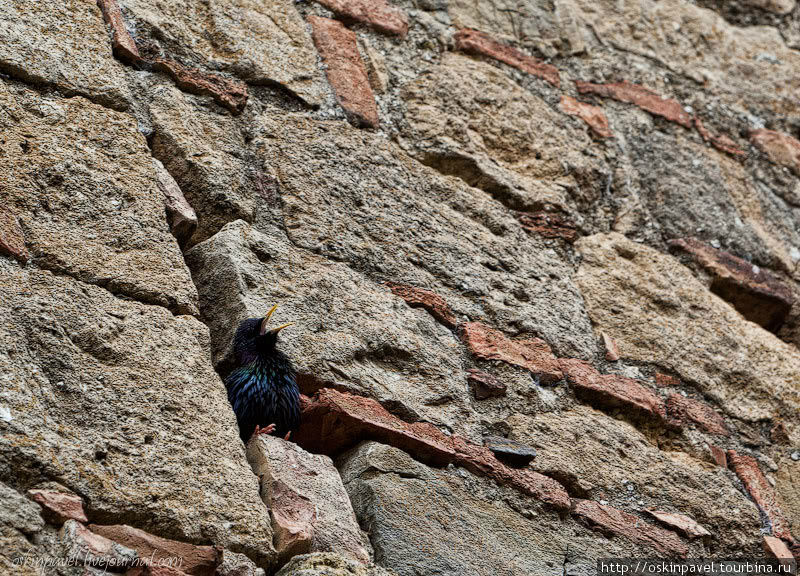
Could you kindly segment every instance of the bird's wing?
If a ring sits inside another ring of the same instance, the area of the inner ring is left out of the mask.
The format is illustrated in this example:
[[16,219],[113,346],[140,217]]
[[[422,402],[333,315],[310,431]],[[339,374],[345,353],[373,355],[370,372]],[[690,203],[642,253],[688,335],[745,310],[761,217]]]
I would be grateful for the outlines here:
[[228,399],[236,415],[238,424],[243,438],[248,437],[259,422],[259,414],[262,410],[264,392],[263,388],[264,384],[263,380],[255,370],[249,367],[242,367],[231,373],[226,380]]

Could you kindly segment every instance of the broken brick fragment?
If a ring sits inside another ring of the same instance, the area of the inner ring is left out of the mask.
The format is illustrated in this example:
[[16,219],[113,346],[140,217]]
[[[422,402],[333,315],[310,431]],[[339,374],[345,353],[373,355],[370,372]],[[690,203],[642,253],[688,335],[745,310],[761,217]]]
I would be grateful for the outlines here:
[[719,414],[710,406],[700,401],[677,394],[673,393],[668,396],[666,403],[668,417],[674,422],[681,425],[691,423],[693,423],[709,434],[724,436],[729,436],[730,433],[723,417]]
[[70,519],[83,523],[89,522],[83,507],[83,501],[80,496],[69,491],[62,491],[46,489],[32,489],[27,492],[28,497],[39,504],[42,508],[42,516],[49,522],[53,524],[62,524]]
[[534,212],[516,212],[515,214],[519,222],[525,230],[539,235],[548,238],[562,239],[572,244],[577,238],[578,234],[575,224],[567,217],[554,213],[542,211]]
[[30,258],[29,253],[25,245],[24,234],[22,229],[17,219],[8,208],[0,208],[0,254],[11,256],[21,263],[26,263]]
[[772,163],[791,169],[800,177],[800,141],[787,134],[776,131],[764,129],[751,131],[750,138],[751,143],[764,153]]
[[388,34],[403,37],[408,33],[408,16],[404,11],[392,6],[385,0],[316,0],[321,4],[333,12],[342,19],[351,20],[362,23],[378,31]]
[[248,91],[247,86],[244,82],[212,72],[206,72],[200,69],[187,67],[173,60],[160,58],[151,62],[153,69],[168,74],[180,89],[193,94],[211,96],[214,100],[234,113],[240,113],[245,107],[248,97]]
[[771,536],[763,536],[762,546],[764,551],[768,557],[772,558],[792,560],[794,556],[785,542],[778,538]]
[[700,118],[696,117],[694,119],[695,127],[705,142],[710,144],[715,148],[730,155],[739,158],[747,157],[747,152],[738,147],[735,142],[725,135],[714,135],[706,128]]
[[477,369],[469,369],[467,378],[473,392],[475,399],[481,400],[493,397],[505,396],[506,392],[506,385],[493,375]]
[[602,332],[602,337],[604,345],[605,351],[605,359],[608,361],[618,361],[620,358],[619,350],[615,340],[610,336],[604,332]]
[[356,124],[375,128],[379,124],[377,107],[369,81],[367,70],[358,50],[355,33],[336,20],[310,15],[308,19],[312,28],[312,38],[327,68],[326,75],[340,105]]
[[676,387],[680,386],[681,382],[677,377],[661,373],[655,373],[655,382],[658,387]]
[[669,121],[674,122],[688,128],[692,126],[692,117],[687,113],[679,102],[673,99],[662,97],[654,91],[644,86],[635,84],[625,81],[620,83],[606,84],[595,84],[587,82],[576,81],[576,88],[580,94],[588,94],[600,96],[635,105],[653,115],[662,117]]
[[572,386],[577,396],[584,399],[594,405],[604,408],[623,408],[663,424],[666,420],[666,411],[663,401],[652,391],[637,380],[616,374],[601,374],[588,363],[577,359],[560,359],[560,365],[568,381]]
[[589,500],[575,500],[572,514],[591,528],[608,535],[624,537],[638,545],[648,546],[664,556],[674,556],[685,557],[689,551],[687,545],[672,531],[646,523],[636,516],[613,507]]
[[122,16],[121,12],[116,0],[97,0],[97,5],[101,10],[105,21],[109,26],[111,30],[113,54],[120,60],[128,64],[136,64],[142,60],[135,42],[126,28]]
[[772,273],[727,252],[716,249],[695,238],[669,240],[670,246],[684,251],[707,272],[712,276],[710,290],[728,302],[747,319],[760,325],[766,329],[775,332],[781,327],[789,313],[794,302],[794,298],[788,286]]
[[685,515],[676,513],[647,509],[646,512],[668,527],[679,532],[690,539],[694,539],[711,535],[711,533],[693,519]]
[[407,304],[413,308],[420,307],[426,310],[438,321],[442,324],[450,328],[454,328],[458,322],[456,317],[444,298],[429,290],[424,289],[402,284],[387,282],[386,284],[395,295],[405,300]]
[[432,466],[444,467],[450,464],[462,467],[478,475],[486,476],[503,485],[507,485],[536,498],[560,511],[569,510],[570,500],[565,488],[555,480],[529,469],[514,469],[500,462],[488,448],[474,444],[461,437],[446,435],[433,425],[426,423],[407,423],[391,414],[375,400],[326,388],[321,390],[313,398],[302,402],[302,426],[293,436],[294,441],[307,451],[335,456],[364,440],[374,440],[407,452],[415,459]]
[[506,44],[500,43],[481,31],[467,28],[457,31],[454,37],[457,50],[472,54],[486,56],[504,63],[530,74],[543,79],[557,88],[561,84],[558,70],[554,66],[543,63],[518,49]]
[[162,560],[166,563],[179,558],[181,561],[180,570],[191,576],[214,576],[217,567],[221,561],[221,549],[211,546],[203,546],[162,538],[133,527],[126,525],[90,525],[89,528],[96,534],[136,551],[140,558],[152,559],[156,562]]
[[793,541],[788,522],[777,502],[776,496],[771,486],[761,471],[756,460],[749,455],[741,454],[734,450],[728,450],[728,460],[732,468],[744,485],[750,495],[759,508],[769,519],[772,529],[772,535],[792,543]]
[[717,465],[723,468],[727,468],[727,455],[725,450],[715,445],[711,445],[710,450],[712,458]]
[[563,377],[558,361],[547,343],[537,338],[531,338],[519,340],[512,340],[499,331],[479,322],[471,322],[463,325],[461,331],[462,337],[474,357],[483,360],[496,360],[527,369],[532,373],[540,378],[542,383],[555,383]]
[[560,106],[561,110],[566,114],[578,117],[586,123],[597,137],[602,138],[609,138],[613,137],[613,132],[611,131],[607,117],[604,111],[601,107],[579,101],[571,96],[565,94],[561,96]]

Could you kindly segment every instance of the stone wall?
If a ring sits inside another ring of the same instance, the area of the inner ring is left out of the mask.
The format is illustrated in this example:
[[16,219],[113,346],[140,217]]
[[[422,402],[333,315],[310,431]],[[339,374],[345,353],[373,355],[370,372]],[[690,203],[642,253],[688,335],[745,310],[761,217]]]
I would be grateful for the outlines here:
[[[593,574],[597,557],[800,556],[800,401],[800,11],[794,0],[517,0],[69,0],[57,3],[0,0],[0,332],[0,567],[15,573],[67,576],[113,572],[134,576],[449,575]],[[302,427],[289,442],[272,437],[242,446],[222,380],[231,368],[231,337],[241,319],[262,315],[277,302],[279,320],[297,322],[280,336],[304,391]]]

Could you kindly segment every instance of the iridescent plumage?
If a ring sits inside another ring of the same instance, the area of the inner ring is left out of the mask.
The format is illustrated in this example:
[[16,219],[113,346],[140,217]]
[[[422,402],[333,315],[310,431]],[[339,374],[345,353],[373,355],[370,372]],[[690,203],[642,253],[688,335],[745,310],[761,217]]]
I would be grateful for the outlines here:
[[228,398],[236,415],[242,440],[246,443],[258,426],[262,428],[274,423],[276,435],[284,436],[298,427],[300,422],[299,392],[293,367],[288,357],[276,348],[278,333],[284,326],[271,330],[264,329],[274,307],[264,319],[257,318],[247,319],[241,323],[234,338],[234,350],[237,366],[226,379]]

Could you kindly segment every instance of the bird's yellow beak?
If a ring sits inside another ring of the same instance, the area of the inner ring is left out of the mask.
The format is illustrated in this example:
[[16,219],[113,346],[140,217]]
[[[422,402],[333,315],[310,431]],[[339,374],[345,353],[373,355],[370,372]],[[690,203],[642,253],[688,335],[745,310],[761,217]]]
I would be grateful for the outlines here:
[[270,331],[275,333],[277,333],[276,334],[285,328],[286,328],[295,324],[294,322],[290,322],[279,326],[272,330]]
[[260,334],[263,335],[267,332],[267,326],[270,319],[272,315],[278,307],[276,303],[266,314],[261,324],[260,329]]

